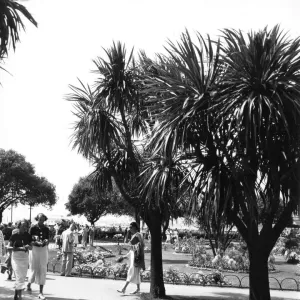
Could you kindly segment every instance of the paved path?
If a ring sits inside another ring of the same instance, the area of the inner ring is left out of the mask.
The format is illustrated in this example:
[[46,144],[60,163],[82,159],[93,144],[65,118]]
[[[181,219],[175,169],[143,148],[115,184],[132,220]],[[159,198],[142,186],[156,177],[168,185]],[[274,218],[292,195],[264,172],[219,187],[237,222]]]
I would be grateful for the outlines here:
[[[49,273],[47,277],[47,282],[45,288],[45,295],[48,300],[134,300],[139,300],[138,296],[129,294],[129,293],[135,289],[135,285],[129,285],[127,294],[123,295],[115,291],[123,286],[124,281],[71,277],[62,277],[56,274]],[[168,295],[172,295],[176,299],[183,299],[179,296],[188,296],[184,299],[193,300],[248,300],[248,289],[223,288],[213,287],[186,286],[180,285],[166,285],[166,290]],[[14,282],[5,280],[6,276],[0,273],[0,300],[13,300],[13,290]],[[271,290],[272,300],[300,300],[300,292],[295,292],[279,291]],[[37,299],[38,291],[37,293],[38,285],[32,285],[33,290],[32,294],[24,292],[23,300],[30,300]],[[149,292],[149,283],[142,283],[141,292]]]

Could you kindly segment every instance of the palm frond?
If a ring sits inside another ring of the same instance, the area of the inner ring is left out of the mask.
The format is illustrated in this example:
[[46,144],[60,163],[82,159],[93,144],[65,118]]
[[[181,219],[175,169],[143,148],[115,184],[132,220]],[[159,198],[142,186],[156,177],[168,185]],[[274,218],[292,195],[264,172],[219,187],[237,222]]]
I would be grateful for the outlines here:
[[12,46],[14,50],[17,42],[20,40],[19,34],[20,30],[21,29],[25,30],[25,26],[22,20],[21,15],[22,15],[33,24],[37,27],[37,23],[35,20],[26,8],[22,5],[12,0],[0,0],[0,58],[3,58],[8,52],[8,50],[10,43]]
[[72,137],[73,144],[73,148],[78,148],[78,151],[88,158],[92,153],[105,152],[110,151],[110,148],[113,143],[121,143],[124,135],[122,128],[118,120],[115,116],[108,113],[104,106],[103,102],[99,101],[96,101],[96,92],[91,90],[89,86],[85,87],[80,80],[80,87],[70,86],[73,92],[73,93],[66,97],[68,101],[74,102],[75,113],[74,114],[77,118],[74,127],[74,133]]

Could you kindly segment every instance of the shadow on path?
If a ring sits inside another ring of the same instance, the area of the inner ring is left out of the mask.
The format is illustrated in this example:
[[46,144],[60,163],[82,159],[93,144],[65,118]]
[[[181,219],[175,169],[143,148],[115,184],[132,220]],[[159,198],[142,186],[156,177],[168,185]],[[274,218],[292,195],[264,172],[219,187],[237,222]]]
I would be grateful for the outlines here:
[[57,297],[53,297],[46,295],[46,299],[49,300],[86,300],[88,299],[83,299],[79,298],[81,299],[77,298],[65,298]]
[[[225,292],[219,293],[214,293],[214,295],[194,296],[193,296],[171,295],[172,300],[249,300],[249,295],[247,295],[240,293],[228,293],[224,291]],[[282,297],[278,297],[274,296],[273,295],[272,300],[282,300]],[[286,297],[285,300],[288,300]]]
[[[0,287],[0,299],[3,300],[13,300],[14,294],[14,288]],[[50,296],[53,294],[45,293],[46,299],[49,300],[87,300],[89,299],[74,298],[62,297],[58,297]],[[34,300],[38,299],[38,292],[33,292],[29,293],[25,291],[22,294],[22,299],[25,300]]]
[[[6,287],[0,287],[0,299],[3,300],[12,300],[14,297],[14,288]],[[37,299],[38,293],[34,292],[33,291],[30,295],[28,292],[24,291],[22,294],[22,299],[24,300],[28,300]]]

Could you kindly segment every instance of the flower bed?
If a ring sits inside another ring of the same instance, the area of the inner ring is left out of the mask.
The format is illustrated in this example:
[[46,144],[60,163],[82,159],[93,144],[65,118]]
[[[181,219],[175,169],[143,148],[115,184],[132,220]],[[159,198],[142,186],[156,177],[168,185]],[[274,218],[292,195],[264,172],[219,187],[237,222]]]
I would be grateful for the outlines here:
[[174,246],[175,252],[176,253],[180,253],[191,254],[195,252],[200,253],[205,253],[206,251],[204,241],[204,239],[186,238],[184,238],[177,241]]
[[[213,269],[225,271],[244,272],[248,273],[250,264],[249,260],[247,255],[242,255],[239,251],[231,250],[228,254],[222,257],[221,255],[217,255],[213,257],[209,254],[197,254],[193,255],[192,260],[188,263],[190,267],[195,267],[203,269],[207,269],[209,270]],[[274,260],[275,259],[273,256],[269,258],[269,263],[268,265],[269,271],[275,271]]]
[[[97,262],[102,261],[107,258],[114,257],[116,256],[110,251],[106,250],[105,250],[101,247],[97,247],[93,249],[91,248],[82,249],[84,248],[77,248],[74,253],[74,265],[91,265]],[[62,255],[62,251],[58,251],[56,257],[52,260],[52,264],[58,263],[61,259]]]

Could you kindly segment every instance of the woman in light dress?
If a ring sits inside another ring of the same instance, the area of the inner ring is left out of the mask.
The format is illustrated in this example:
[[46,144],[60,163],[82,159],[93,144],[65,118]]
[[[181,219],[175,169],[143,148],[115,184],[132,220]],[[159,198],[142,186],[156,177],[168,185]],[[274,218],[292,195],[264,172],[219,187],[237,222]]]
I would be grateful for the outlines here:
[[29,261],[29,253],[28,253],[31,248],[31,243],[32,241],[31,236],[28,232],[28,224],[27,220],[22,220],[17,223],[18,230],[15,234],[14,231],[11,237],[10,237],[8,249],[12,251],[11,260],[12,267],[15,274],[15,293],[14,300],[22,300],[22,291],[25,285],[25,280],[27,273]]
[[166,235],[166,243],[171,243],[171,230],[169,229],[167,229],[165,233]]
[[45,298],[43,291],[44,286],[46,282],[47,267],[48,261],[48,254],[49,234],[50,232],[48,227],[43,223],[48,220],[44,214],[40,213],[35,219],[38,223],[31,227],[29,233],[32,239],[32,250],[29,255],[29,272],[27,288],[28,291],[31,291],[31,284],[35,283],[39,285],[39,292],[38,299],[44,300]]
[[2,260],[6,260],[2,257],[4,257],[6,251],[5,248],[5,243],[3,234],[1,230],[0,231],[0,262],[1,264]]
[[124,294],[126,289],[130,282],[136,284],[137,288],[132,294],[136,294],[140,292],[140,285],[141,281],[140,274],[141,269],[145,271],[144,250],[144,242],[142,236],[138,231],[138,226],[136,222],[132,222],[129,228],[132,235],[131,239],[129,243],[131,248],[127,255],[122,258],[129,258],[130,265],[128,270],[127,277],[124,287],[120,290],[117,291]]

